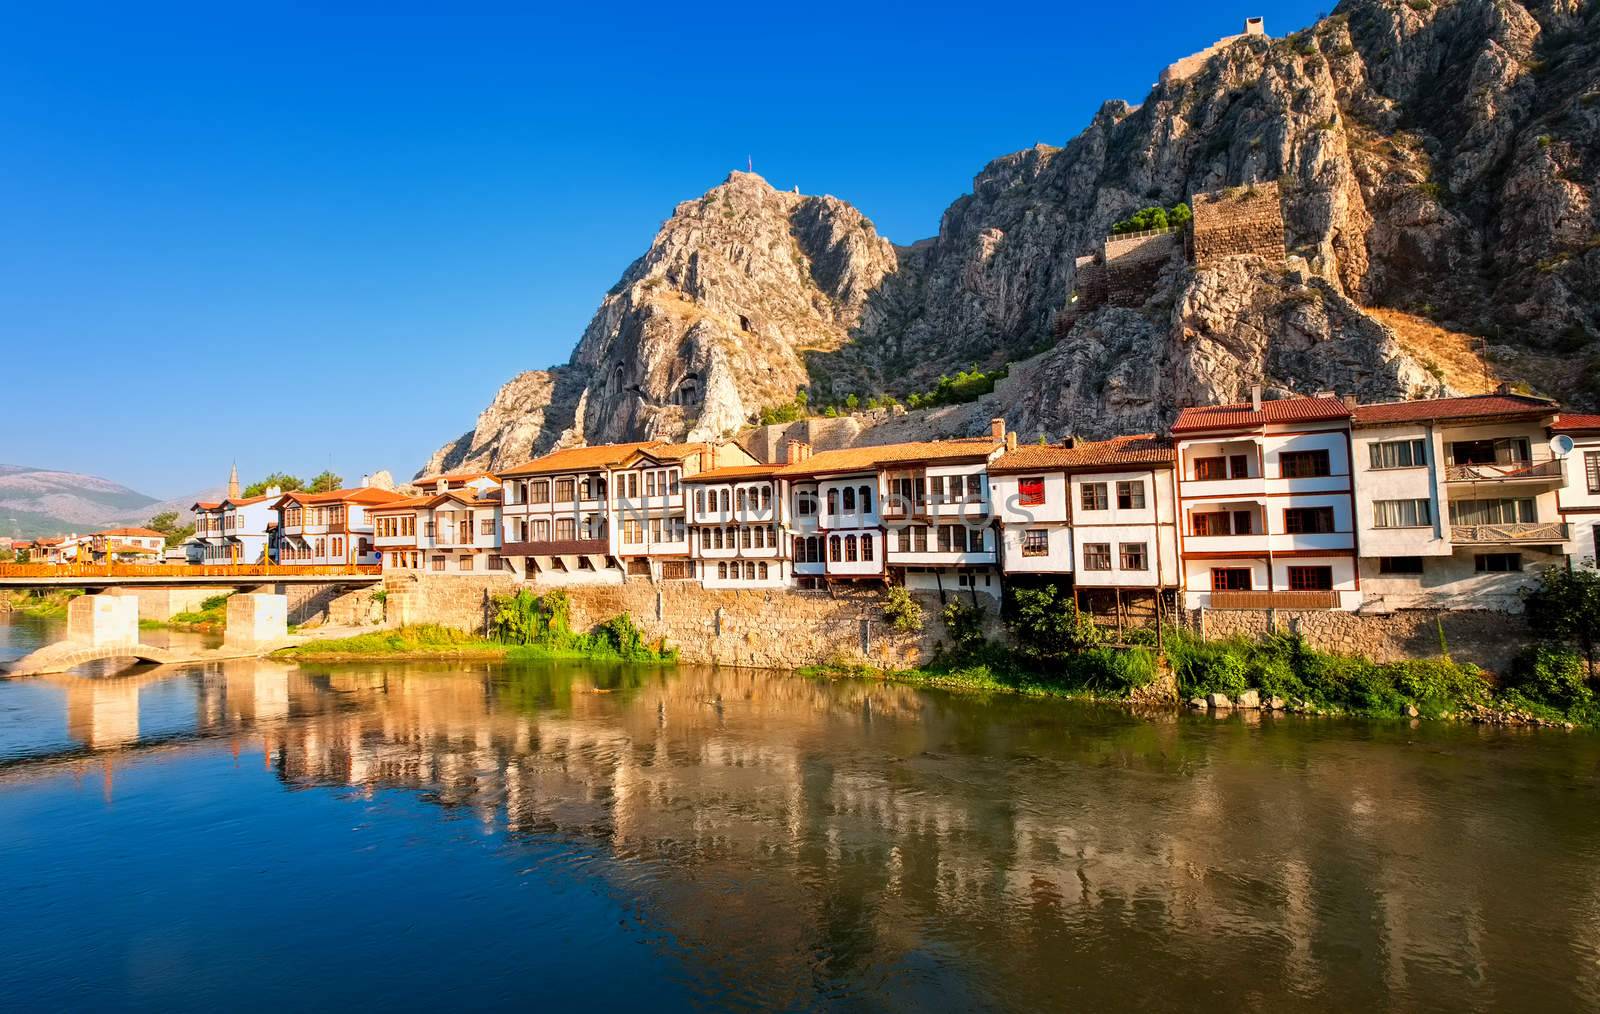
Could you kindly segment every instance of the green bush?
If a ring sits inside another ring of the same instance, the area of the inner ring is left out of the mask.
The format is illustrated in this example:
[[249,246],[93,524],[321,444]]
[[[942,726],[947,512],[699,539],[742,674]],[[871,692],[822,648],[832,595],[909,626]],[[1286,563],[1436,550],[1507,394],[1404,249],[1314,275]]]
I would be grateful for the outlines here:
[[1513,668],[1510,686],[1528,699],[1547,706],[1567,716],[1583,717],[1595,709],[1595,696],[1587,683],[1584,660],[1576,653],[1548,645],[1538,645],[1519,658]]
[[1114,234],[1121,234],[1139,232],[1183,226],[1192,219],[1192,212],[1187,204],[1181,202],[1168,209],[1157,205],[1141,209],[1124,219],[1113,223],[1110,230]]
[[918,633],[924,628],[924,612],[920,604],[903,586],[894,586],[889,589],[883,610],[885,619],[893,629],[903,633]]
[[906,400],[907,407],[915,409],[970,402],[993,391],[997,382],[1008,375],[1008,368],[1003,366],[987,373],[974,364],[970,370],[959,371],[953,376],[941,376],[932,391],[913,393]]
[[1007,590],[1005,622],[1020,653],[1033,660],[1057,659],[1095,645],[1103,639],[1092,618],[1080,612],[1068,593],[1057,585],[1052,584],[1039,588],[1014,587]]
[[980,608],[957,599],[947,603],[942,612],[942,619],[957,654],[961,656],[972,656],[987,645],[983,630],[983,612]]

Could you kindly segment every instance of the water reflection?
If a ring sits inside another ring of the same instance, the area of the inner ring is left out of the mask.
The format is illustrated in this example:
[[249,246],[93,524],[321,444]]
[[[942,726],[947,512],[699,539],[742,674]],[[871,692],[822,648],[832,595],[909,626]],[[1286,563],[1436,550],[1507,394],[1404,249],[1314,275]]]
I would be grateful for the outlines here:
[[563,846],[542,856],[566,877],[597,879],[633,903],[696,997],[750,1006],[1047,1007],[1325,1008],[1328,1004],[1530,1009],[1595,1005],[1599,912],[1595,793],[1600,752],[1592,738],[1439,727],[1129,715],[1117,710],[1004,698],[988,702],[866,682],[829,682],[734,670],[527,666],[294,667],[263,661],[100,680],[58,677],[32,706],[62,708],[70,741],[10,745],[0,782],[83,765],[89,750],[110,774],[151,752],[226,746],[238,756],[258,756],[281,785],[371,795],[403,789],[513,845]]

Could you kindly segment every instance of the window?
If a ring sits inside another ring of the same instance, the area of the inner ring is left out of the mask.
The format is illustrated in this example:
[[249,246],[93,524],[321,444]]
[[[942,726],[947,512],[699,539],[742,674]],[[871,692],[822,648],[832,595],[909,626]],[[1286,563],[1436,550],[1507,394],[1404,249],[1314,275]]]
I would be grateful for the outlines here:
[[720,505],[722,513],[728,513],[731,509],[731,495],[729,490],[725,488],[720,491]]
[[[548,480],[537,480],[530,485],[528,502],[535,504],[544,504],[550,502],[550,484]],[[567,484],[567,497],[570,501],[571,489],[570,479]]]
[[670,469],[666,476],[667,494],[675,496],[680,492],[680,472],[676,469]]
[[842,496],[842,504],[844,513],[853,513],[856,508],[856,495],[854,487],[845,487]]
[[1021,552],[1024,557],[1039,557],[1048,555],[1049,545],[1049,534],[1047,529],[1031,529],[1023,531],[1021,539]]
[[498,571],[506,569],[505,562],[502,556],[494,554],[490,554],[487,558],[487,569],[494,571]]
[[1211,586],[1213,591],[1249,591],[1252,587],[1252,578],[1251,571],[1247,568],[1214,568],[1211,572]]
[[568,503],[574,501],[575,485],[575,479],[560,479],[555,482],[555,498],[556,502]]
[[1384,469],[1422,467],[1427,464],[1426,447],[1426,440],[1419,438],[1394,441],[1376,442],[1369,445],[1371,469]]
[[1586,452],[1584,456],[1587,491],[1592,494],[1600,494],[1600,452]]
[[797,491],[795,498],[795,512],[797,516],[811,516],[816,513],[817,505],[816,495],[814,491]]
[[459,559],[458,569],[462,571],[469,571],[473,570],[474,557],[467,555],[462,555]]
[[1195,481],[1201,481],[1222,480],[1227,478],[1227,460],[1223,457],[1206,457],[1193,460]]
[[638,544],[644,541],[643,527],[639,521],[634,519],[628,519],[623,522],[622,530],[623,542],[630,544]]
[[706,510],[705,501],[705,489],[697,489],[695,495],[695,509],[697,513],[704,514]]
[[840,562],[842,558],[842,541],[841,537],[837,535],[829,536],[829,560],[832,562]]
[[1085,543],[1083,547],[1083,562],[1082,569],[1086,571],[1108,571],[1112,569],[1110,544],[1104,543]]
[[1379,500],[1373,502],[1375,528],[1405,528],[1430,526],[1432,522],[1430,501],[1426,499],[1408,499],[1406,500]]
[[726,580],[728,576],[728,567],[726,562],[719,562],[717,565],[717,578]]
[[576,538],[576,523],[574,518],[558,518],[555,523],[555,537],[557,541],[572,540]]
[[438,555],[431,558],[431,570],[438,572],[443,572],[446,568],[446,556]]
[[1248,456],[1241,454],[1229,455],[1228,461],[1229,465],[1230,477],[1234,479],[1246,478],[1249,474],[1248,461]]
[[845,536],[844,545],[846,562],[856,562],[858,559],[858,542],[857,537],[853,535]]
[[1019,506],[1039,506],[1045,504],[1045,490],[1043,477],[1027,477],[1019,480]]
[[1102,511],[1109,508],[1106,482],[1086,483],[1081,486],[1080,499],[1081,509],[1085,511]]
[[1498,553],[1494,554],[1478,554],[1475,558],[1475,571],[1480,573],[1511,572],[1517,572],[1523,570],[1521,554],[1513,553]]
[[941,475],[928,477],[928,489],[930,502],[934,504],[943,504],[948,502],[945,495],[945,477]]
[[874,539],[868,535],[861,536],[861,559],[865,562],[872,562],[874,559]]
[[1455,525],[1488,525],[1530,523],[1535,522],[1535,501],[1531,498],[1470,500],[1451,500],[1449,504],[1450,522]]
[[735,510],[741,514],[747,511],[747,507],[746,492],[744,488],[740,488],[735,491]]
[[759,489],[759,495],[760,509],[763,511],[769,510],[771,506],[771,487],[763,485]]
[[1121,543],[1119,547],[1120,553],[1120,568],[1125,571],[1143,571],[1148,569],[1146,543]]
[[1238,511],[1218,511],[1191,514],[1192,534],[1197,536],[1236,535],[1247,535],[1253,532],[1253,512],[1246,510]]
[[748,527],[744,527],[741,531],[741,546],[746,549],[753,548],[753,530]]
[[966,497],[970,502],[981,503],[982,497],[983,475],[976,473],[966,475]]
[[1419,556],[1400,556],[1396,557],[1379,557],[1379,574],[1404,575],[1419,575],[1423,573],[1423,558]]
[[545,541],[549,539],[550,527],[548,519],[536,519],[533,524],[534,539],[537,541]]
[[830,488],[826,493],[826,512],[831,515],[836,515],[838,512],[838,493],[837,489]]
[[1450,462],[1455,465],[1494,464],[1526,464],[1531,458],[1528,439],[1517,437],[1453,442],[1450,446]]
[[1331,566],[1292,566],[1287,568],[1289,585],[1292,590],[1332,590],[1333,586],[1332,570]]
[[1326,449],[1317,450],[1280,452],[1279,463],[1280,476],[1284,478],[1294,478],[1327,476],[1331,474],[1330,457]]
[[870,487],[864,486],[859,488],[859,500],[860,510],[862,514],[868,514],[872,512],[872,492]]
[[1145,495],[1145,485],[1142,481],[1119,481],[1116,486],[1117,492],[1117,505],[1119,510],[1137,510],[1144,509],[1146,504]]
[[1331,506],[1302,508],[1287,508],[1283,511],[1284,529],[1286,533],[1295,534],[1329,533],[1334,531],[1334,512]]
[[924,525],[916,525],[907,529],[912,545],[912,551],[921,553],[928,551],[928,528]]
[[492,518],[486,518],[480,520],[480,534],[485,535],[493,535],[495,530],[495,525]]

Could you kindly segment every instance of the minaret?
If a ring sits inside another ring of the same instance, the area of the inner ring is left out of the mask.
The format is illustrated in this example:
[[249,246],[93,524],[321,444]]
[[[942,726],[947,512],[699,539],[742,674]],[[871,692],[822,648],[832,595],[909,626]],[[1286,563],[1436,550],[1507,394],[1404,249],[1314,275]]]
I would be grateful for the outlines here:
[[235,462],[231,468],[229,476],[227,497],[231,500],[240,498],[240,487],[236,464]]

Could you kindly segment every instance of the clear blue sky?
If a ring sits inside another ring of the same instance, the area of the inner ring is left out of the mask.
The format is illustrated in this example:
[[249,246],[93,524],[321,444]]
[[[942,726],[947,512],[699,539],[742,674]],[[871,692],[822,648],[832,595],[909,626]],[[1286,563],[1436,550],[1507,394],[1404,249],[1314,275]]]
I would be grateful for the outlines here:
[[96,473],[161,497],[220,483],[234,458],[246,480],[276,468],[309,475],[329,464],[348,479],[384,467],[405,478],[436,446],[466,430],[500,384],[518,371],[564,361],[601,297],[679,201],[699,195],[751,158],[773,185],[848,199],[902,244],[934,234],[942,212],[989,159],[1040,142],[1065,143],[1108,97],[1141,101],[1161,67],[1262,13],[1273,36],[1304,26],[1332,3],[1240,7],[1164,2],[911,5],[883,11],[861,3],[668,6],[573,5],[558,17],[510,15],[479,5],[467,16],[284,13],[249,17],[221,7],[13,5],[0,73],[0,339],[9,378],[0,394],[0,461]]

